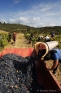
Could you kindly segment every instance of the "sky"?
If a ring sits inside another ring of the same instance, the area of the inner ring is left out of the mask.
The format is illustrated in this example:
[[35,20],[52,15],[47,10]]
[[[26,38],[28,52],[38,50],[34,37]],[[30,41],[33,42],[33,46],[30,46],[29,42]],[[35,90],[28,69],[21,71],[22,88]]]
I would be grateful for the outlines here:
[[34,27],[38,27],[53,26],[61,26],[61,0],[0,0],[0,22],[13,23],[18,24],[16,23],[21,24],[22,24]]

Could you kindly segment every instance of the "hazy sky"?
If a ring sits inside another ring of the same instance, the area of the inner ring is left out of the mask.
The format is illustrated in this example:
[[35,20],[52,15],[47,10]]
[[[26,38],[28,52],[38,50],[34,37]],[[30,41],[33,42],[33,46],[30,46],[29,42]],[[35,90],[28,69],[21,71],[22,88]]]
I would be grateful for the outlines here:
[[30,26],[37,27],[52,26],[61,26],[61,0],[0,0],[0,22],[13,23],[18,23]]

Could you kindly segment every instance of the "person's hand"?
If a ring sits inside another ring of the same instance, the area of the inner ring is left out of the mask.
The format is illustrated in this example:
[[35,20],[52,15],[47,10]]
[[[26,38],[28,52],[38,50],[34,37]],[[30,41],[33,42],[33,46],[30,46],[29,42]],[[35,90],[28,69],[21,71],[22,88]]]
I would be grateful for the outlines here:
[[51,72],[52,72],[54,71],[50,68],[47,69]]
[[49,71],[53,72],[53,71],[50,67],[49,69],[47,65],[46,67]]

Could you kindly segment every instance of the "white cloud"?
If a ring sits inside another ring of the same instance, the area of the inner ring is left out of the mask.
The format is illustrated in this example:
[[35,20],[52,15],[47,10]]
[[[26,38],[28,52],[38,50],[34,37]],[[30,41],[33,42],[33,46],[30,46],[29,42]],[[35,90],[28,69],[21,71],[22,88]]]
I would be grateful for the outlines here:
[[28,21],[29,19],[25,17],[21,17],[19,18],[20,22],[24,23],[28,23]]
[[55,26],[57,25],[53,23],[49,23],[48,27],[49,26]]
[[[14,23],[18,23],[27,25],[37,27],[48,26],[52,26],[61,25],[61,3],[55,3],[51,4],[53,3],[49,3],[47,4],[43,3],[41,4],[32,6],[30,9],[31,10],[24,10],[9,14],[6,15],[9,15],[9,19],[11,19],[6,22]],[[20,2],[22,0],[13,0],[16,2]]]
[[15,19],[10,19],[10,21],[8,22],[13,23],[18,23],[30,26],[39,27],[42,25],[41,19],[38,17],[33,17],[35,18],[27,17],[29,18],[25,17],[21,17],[19,18],[18,18],[14,20]]
[[14,19],[10,19],[10,22],[13,23],[16,21]]

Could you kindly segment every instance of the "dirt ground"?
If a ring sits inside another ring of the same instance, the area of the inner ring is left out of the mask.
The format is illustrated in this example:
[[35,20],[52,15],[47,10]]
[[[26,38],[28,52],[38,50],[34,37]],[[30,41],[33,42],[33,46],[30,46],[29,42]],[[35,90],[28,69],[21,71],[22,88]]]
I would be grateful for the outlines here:
[[12,38],[10,43],[9,41],[9,44],[3,48],[14,48],[27,47],[32,47],[32,44],[29,44],[27,40],[25,39],[24,34],[20,33],[17,34],[17,35],[15,44],[14,45]]
[[[59,62],[58,68],[55,74],[54,75],[59,82],[61,86],[61,64]],[[46,64],[48,68],[51,68],[53,64],[53,61],[51,60],[47,61],[45,61]]]
[[[21,33],[17,34],[17,36],[15,44],[14,45],[12,39],[11,42],[6,46],[4,47],[7,48],[14,48],[27,47],[32,47],[32,44],[28,44],[28,41],[25,39],[24,34]],[[61,64],[59,64],[57,71],[54,75],[57,79],[61,85]],[[51,67],[53,63],[53,61],[51,60],[49,61],[45,61],[46,65],[49,67]]]

